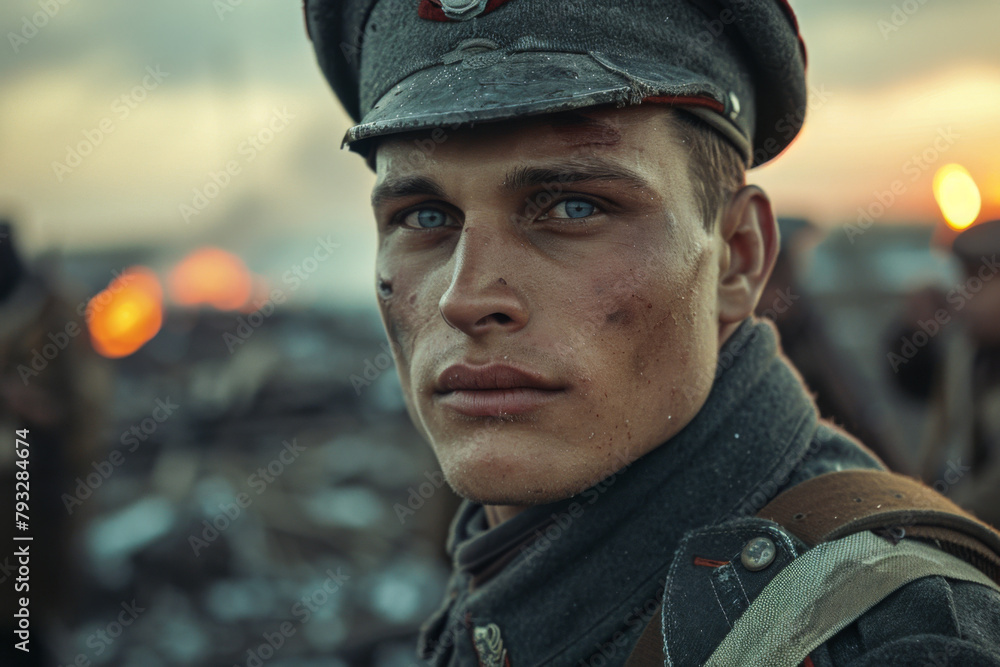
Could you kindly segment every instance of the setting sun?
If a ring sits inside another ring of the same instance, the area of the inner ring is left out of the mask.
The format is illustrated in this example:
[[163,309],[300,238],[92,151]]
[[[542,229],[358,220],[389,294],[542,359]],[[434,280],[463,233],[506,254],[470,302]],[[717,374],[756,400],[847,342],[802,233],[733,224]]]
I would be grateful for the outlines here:
[[980,213],[982,202],[979,189],[969,172],[959,164],[949,164],[940,168],[934,177],[933,190],[935,198],[947,223],[952,229],[959,230],[967,228],[974,222]]

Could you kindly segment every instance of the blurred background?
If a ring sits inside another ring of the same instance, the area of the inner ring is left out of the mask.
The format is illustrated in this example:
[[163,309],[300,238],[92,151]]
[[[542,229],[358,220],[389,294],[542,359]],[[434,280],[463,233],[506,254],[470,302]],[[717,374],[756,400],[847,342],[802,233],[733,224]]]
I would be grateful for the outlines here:
[[[350,121],[326,85],[306,37],[300,2],[16,0],[0,10],[0,325],[0,471],[5,498],[14,498],[17,429],[29,430],[30,529],[4,528],[5,546],[15,533],[32,535],[31,656],[2,647],[0,663],[47,665],[412,665],[416,628],[438,605],[449,567],[442,546],[456,500],[442,483],[432,454],[410,425],[374,304],[375,231],[366,197],[374,179],[359,156],[338,149]],[[777,321],[787,351],[828,416],[860,437],[893,468],[916,476],[995,523],[1000,425],[1000,283],[987,259],[996,235],[987,223],[1000,217],[1000,6],[993,0],[792,0],[809,52],[810,105],[803,134],[779,160],[748,175],[769,193],[782,219],[782,258],[758,312]],[[13,547],[0,553],[5,624],[15,612]],[[958,233],[983,230],[964,254],[951,248]]]

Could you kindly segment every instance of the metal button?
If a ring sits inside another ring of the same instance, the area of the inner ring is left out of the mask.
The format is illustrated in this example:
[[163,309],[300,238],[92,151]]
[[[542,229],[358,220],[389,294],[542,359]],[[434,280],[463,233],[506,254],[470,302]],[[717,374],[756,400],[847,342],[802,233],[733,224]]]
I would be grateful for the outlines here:
[[744,567],[750,571],[758,571],[766,568],[774,561],[777,551],[774,542],[770,539],[766,537],[755,537],[746,544],[741,554],[741,561]]
[[729,98],[731,106],[730,114],[730,118],[734,121],[736,120],[741,110],[740,101],[738,97],[735,92],[731,91],[729,93]]

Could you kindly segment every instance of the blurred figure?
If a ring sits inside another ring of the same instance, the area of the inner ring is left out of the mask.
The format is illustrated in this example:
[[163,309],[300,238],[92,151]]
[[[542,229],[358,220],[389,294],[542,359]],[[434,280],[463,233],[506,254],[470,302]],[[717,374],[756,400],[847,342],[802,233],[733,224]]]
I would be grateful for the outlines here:
[[756,315],[774,320],[779,332],[782,349],[814,396],[821,416],[838,424],[867,445],[892,470],[908,472],[910,468],[899,454],[900,450],[887,416],[875,413],[877,403],[869,398],[870,388],[855,370],[851,359],[845,357],[831,340],[822,317],[801,286],[802,259],[820,236],[817,228],[806,219],[782,217],[778,221],[781,236],[779,257],[758,305]]
[[[29,446],[29,530],[25,534],[31,536],[29,590],[14,594],[12,585],[18,569],[10,548],[0,558],[0,580],[12,593],[4,595],[2,607],[4,634],[8,639],[0,651],[0,665],[55,665],[49,634],[53,621],[67,622],[75,611],[74,582],[78,559],[73,558],[73,526],[60,498],[86,464],[98,437],[105,383],[99,368],[94,367],[85,330],[74,336],[66,333],[66,326],[81,320],[44,280],[31,273],[21,260],[14,245],[12,224],[0,219],[0,431],[5,442],[13,444],[14,432],[26,428]],[[17,600],[24,595],[30,597],[30,654],[14,649],[13,626]],[[15,467],[14,446],[3,446],[0,467],[5,493],[4,507],[13,510]],[[8,519],[0,537],[5,545],[24,544],[12,541],[15,525]]]
[[889,360],[899,386],[910,397],[927,403],[930,409],[925,438],[921,448],[920,473],[927,482],[992,525],[1000,525],[1000,276],[1000,219],[973,226],[956,237],[952,250],[963,267],[963,281],[946,293],[936,288],[925,288],[911,295],[903,321],[892,341]]

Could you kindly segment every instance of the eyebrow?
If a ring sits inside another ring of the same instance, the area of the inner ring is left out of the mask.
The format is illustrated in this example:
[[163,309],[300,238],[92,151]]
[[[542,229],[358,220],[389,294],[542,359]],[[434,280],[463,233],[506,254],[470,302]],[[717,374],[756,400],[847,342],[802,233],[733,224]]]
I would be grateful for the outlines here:
[[[505,191],[514,192],[538,186],[596,181],[612,181],[634,189],[650,189],[649,182],[632,169],[602,158],[586,158],[565,160],[550,164],[517,167],[506,173],[502,186]],[[446,197],[443,187],[432,179],[420,176],[410,176],[387,180],[374,188],[371,197],[371,206],[377,208],[390,200],[419,195],[426,195],[441,198]]]
[[506,191],[515,192],[531,187],[555,184],[577,183],[591,181],[614,181],[633,188],[642,189],[650,188],[650,184],[634,170],[602,158],[587,158],[566,160],[552,165],[524,166],[515,168],[505,176],[503,187]]
[[409,176],[388,180],[374,187],[371,196],[371,207],[376,209],[388,201],[418,195],[426,195],[441,198],[445,198],[445,193],[442,187],[435,181],[429,178],[420,176]]

